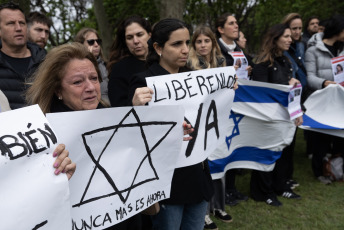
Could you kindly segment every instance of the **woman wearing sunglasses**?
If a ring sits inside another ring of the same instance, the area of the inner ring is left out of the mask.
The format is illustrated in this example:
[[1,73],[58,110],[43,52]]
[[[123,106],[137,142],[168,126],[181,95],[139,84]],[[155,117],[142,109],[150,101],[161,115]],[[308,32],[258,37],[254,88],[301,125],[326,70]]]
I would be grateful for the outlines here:
[[99,37],[98,33],[95,29],[91,28],[84,28],[79,31],[75,37],[74,41],[83,44],[94,56],[97,60],[98,64],[98,67],[101,73],[101,99],[105,102],[109,104],[110,104],[108,96],[108,73],[106,68],[106,64],[103,57],[101,47],[102,41]]

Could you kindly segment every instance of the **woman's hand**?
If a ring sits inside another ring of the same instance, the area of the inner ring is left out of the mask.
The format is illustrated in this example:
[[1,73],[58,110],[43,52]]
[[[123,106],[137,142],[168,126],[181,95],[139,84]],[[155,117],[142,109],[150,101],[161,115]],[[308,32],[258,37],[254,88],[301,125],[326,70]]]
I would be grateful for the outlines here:
[[323,83],[324,87],[324,88],[331,84],[336,84],[336,82],[327,80]]
[[61,172],[66,174],[68,178],[68,180],[71,178],[74,173],[76,169],[76,165],[74,162],[73,164],[71,160],[68,156],[69,154],[68,150],[65,149],[65,145],[63,144],[59,144],[55,150],[53,154],[53,157],[57,157],[57,158],[54,163],[53,166],[55,169],[55,175],[59,175]]
[[295,125],[298,126],[302,125],[303,121],[303,117],[301,116],[299,117],[297,117],[294,122],[295,122]]
[[147,87],[143,87],[141,88],[137,88],[133,97],[132,102],[133,106],[139,106],[144,105],[150,101],[151,101],[153,92],[153,90]]
[[296,78],[291,78],[289,81],[289,85],[297,86],[297,84],[300,84],[299,80],[295,79]]
[[238,78],[236,74],[235,76],[235,84],[234,82],[233,88],[234,90],[238,89],[239,85],[238,87],[238,80],[237,82]]
[[[185,120],[183,123],[184,136],[185,135],[191,134],[194,130],[191,125],[192,124],[187,124]],[[186,137],[183,137],[183,141],[188,141],[192,139],[192,137],[190,136]]]

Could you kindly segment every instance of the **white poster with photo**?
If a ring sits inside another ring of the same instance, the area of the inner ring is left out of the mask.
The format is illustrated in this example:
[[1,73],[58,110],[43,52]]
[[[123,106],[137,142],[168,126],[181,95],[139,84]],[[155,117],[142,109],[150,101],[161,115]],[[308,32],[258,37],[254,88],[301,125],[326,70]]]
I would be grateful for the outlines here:
[[53,157],[53,153],[57,145],[57,137],[38,105],[23,108],[1,113],[0,114],[0,207],[1,218],[0,219],[0,229],[5,230],[26,230],[30,229],[41,230],[50,230],[71,229],[71,222],[69,196],[68,180],[66,174],[55,175],[53,165],[56,158]]
[[235,82],[235,71],[234,67],[222,67],[220,68],[215,68],[182,73],[151,77],[146,78],[147,86],[153,90],[153,97],[149,105],[182,105],[185,110],[185,120],[192,125],[195,131],[190,135],[194,138],[188,142],[183,143],[182,153],[178,162],[179,167],[182,167],[195,164],[205,160],[220,143],[224,142],[229,128],[228,116],[229,117],[234,96],[234,91],[232,88]]
[[248,66],[248,62],[243,52],[239,51],[235,51],[237,52],[232,52],[229,54],[233,57],[234,61],[234,66],[235,64],[238,68],[236,71],[237,77],[241,79],[245,79],[249,80],[247,68]]
[[172,178],[181,149],[183,136],[182,124],[184,119],[184,109],[180,106],[163,106],[153,107],[143,106],[141,107],[130,107],[112,108],[72,112],[47,114],[47,118],[55,128],[57,133],[61,137],[61,141],[66,144],[70,153],[70,157],[77,165],[77,169],[70,181],[72,229],[104,229],[120,222],[144,210],[159,201],[169,198]]
[[343,86],[344,86],[344,56],[340,56],[338,57],[332,58],[331,61],[333,73],[334,79],[335,82]]
[[302,116],[301,103],[301,102],[302,85],[298,84],[297,85],[290,89],[289,95],[288,98],[288,111],[290,115],[290,119],[293,120],[298,117]]

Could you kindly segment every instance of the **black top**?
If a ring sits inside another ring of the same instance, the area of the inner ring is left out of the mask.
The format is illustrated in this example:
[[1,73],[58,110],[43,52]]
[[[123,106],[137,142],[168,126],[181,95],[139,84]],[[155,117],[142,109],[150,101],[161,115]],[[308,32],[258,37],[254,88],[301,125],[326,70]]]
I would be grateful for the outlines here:
[[289,81],[292,77],[292,69],[291,64],[289,60],[286,56],[279,56],[281,57],[276,57],[272,66],[269,65],[271,64],[269,61],[256,64],[255,63],[255,67],[253,70],[252,80],[265,82],[272,83],[288,85]]
[[109,74],[108,92],[108,96],[112,107],[117,107],[126,106],[128,103],[128,93],[130,80],[133,74],[141,72],[145,70],[145,62],[140,60],[133,56],[129,56],[116,63],[112,66],[111,71]]
[[[46,55],[46,51],[35,44],[27,42],[27,48],[31,51],[31,56],[27,59],[29,59],[24,71],[23,66],[15,65],[12,61],[9,62],[4,53],[0,51],[0,88],[7,98],[10,104],[11,109],[20,108],[26,106],[24,95],[28,86],[29,85],[25,84],[30,76],[35,72],[39,65]],[[1,44],[0,47],[1,50]]]
[[[159,203],[176,205],[187,204],[193,204],[198,203],[204,200],[209,201],[213,194],[213,189],[212,180],[207,160],[197,164],[180,168],[175,169],[172,181],[170,198],[162,201]],[[170,74],[170,73],[158,64],[154,63],[144,72],[134,75],[130,84],[130,88],[129,97],[132,98],[134,94],[136,88],[143,87],[147,86],[145,78],[155,76]],[[179,72],[190,71],[186,68],[182,68]]]

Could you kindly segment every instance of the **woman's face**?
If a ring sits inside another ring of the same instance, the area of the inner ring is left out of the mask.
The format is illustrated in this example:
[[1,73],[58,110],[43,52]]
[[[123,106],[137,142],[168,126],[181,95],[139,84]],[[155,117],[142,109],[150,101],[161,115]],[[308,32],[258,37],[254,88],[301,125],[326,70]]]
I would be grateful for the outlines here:
[[239,38],[237,42],[238,46],[243,49],[245,49],[247,40],[246,39],[244,34],[242,34],[244,33],[240,31],[239,34]]
[[291,30],[289,29],[285,29],[285,30],[282,36],[279,37],[276,44],[279,49],[279,50],[284,51],[288,50],[292,41],[291,34]]
[[302,23],[301,19],[297,18],[297,19],[292,20],[289,27],[290,27],[291,32],[291,36],[294,41],[296,41],[300,40],[300,38],[302,34]]
[[82,110],[87,110],[96,109],[99,103],[101,96],[100,89],[100,85],[97,72],[94,66],[90,60],[86,59],[72,59],[65,67],[65,73],[62,79],[61,84],[61,90],[57,92],[57,96],[62,99],[63,103],[73,110],[77,111]]
[[195,48],[197,53],[202,56],[208,58],[210,57],[212,49],[212,42],[211,38],[203,34],[200,34],[197,38],[195,42]]
[[101,42],[97,39],[99,39],[95,33],[93,32],[88,32],[87,34],[86,32],[84,44],[93,55],[94,55],[97,59],[100,54],[101,49],[100,45],[102,44],[98,44]]
[[179,68],[185,66],[188,58],[189,50],[189,46],[190,38],[188,29],[182,28],[183,29],[178,29],[174,31],[170,34],[169,40],[165,43],[164,47],[155,46],[156,51],[160,57],[159,64],[164,68],[171,73],[177,73],[179,70]]
[[234,16],[228,16],[226,21],[223,27],[219,27],[218,30],[221,35],[221,38],[225,40],[226,43],[226,41],[230,41],[232,42],[236,39],[238,38],[239,27],[237,23],[237,21]]
[[150,34],[148,34],[146,30],[137,23],[133,22],[135,23],[133,23],[126,27],[125,32],[125,38],[126,44],[131,54],[141,60],[145,60],[148,53],[148,46],[147,42],[150,38]]

